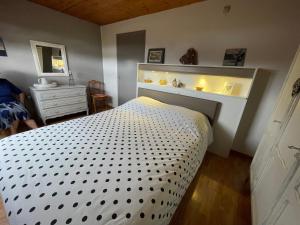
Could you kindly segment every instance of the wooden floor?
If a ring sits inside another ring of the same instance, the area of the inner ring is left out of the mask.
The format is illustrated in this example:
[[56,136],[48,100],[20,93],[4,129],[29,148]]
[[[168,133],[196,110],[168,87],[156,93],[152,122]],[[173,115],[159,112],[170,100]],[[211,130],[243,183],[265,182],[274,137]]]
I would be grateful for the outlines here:
[[[249,157],[233,152],[230,155],[227,159],[222,158],[208,152],[205,157],[201,167],[178,208],[170,224],[171,225],[251,225],[250,197],[249,190],[249,185],[247,181],[249,176],[249,168],[251,160]],[[3,207],[0,202],[0,225],[9,225],[6,221]]]
[[251,225],[251,211],[249,179],[249,173],[251,158],[248,157],[236,152],[232,151],[229,158],[225,159],[210,153],[207,153],[201,167],[173,217],[170,225]]
[[8,225],[8,223],[6,217],[5,211],[3,207],[2,200],[0,197],[0,225]]

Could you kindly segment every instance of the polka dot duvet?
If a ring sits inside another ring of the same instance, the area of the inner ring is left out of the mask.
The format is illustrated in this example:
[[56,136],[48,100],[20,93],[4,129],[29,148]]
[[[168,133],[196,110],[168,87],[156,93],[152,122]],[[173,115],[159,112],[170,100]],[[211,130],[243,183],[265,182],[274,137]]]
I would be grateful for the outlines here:
[[207,147],[211,139],[211,128],[206,118],[203,114],[183,108],[169,105],[144,97],[140,97],[112,110],[22,133],[0,140],[0,183],[1,193],[10,225],[52,225],[56,224],[119,225],[167,225],[196,173],[200,165]]

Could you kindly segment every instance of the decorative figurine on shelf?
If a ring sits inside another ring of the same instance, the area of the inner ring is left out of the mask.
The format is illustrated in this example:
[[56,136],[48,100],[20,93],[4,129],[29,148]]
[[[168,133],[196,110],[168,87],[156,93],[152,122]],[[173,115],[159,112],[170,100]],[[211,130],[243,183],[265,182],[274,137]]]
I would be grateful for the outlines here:
[[175,87],[177,87],[178,84],[177,83],[176,77],[172,82],[172,86]]
[[224,85],[223,89],[223,93],[226,95],[231,95],[233,91],[235,84],[230,82],[225,82]]
[[197,86],[196,88],[195,86],[195,90],[198,91],[203,91],[204,88],[202,87]]
[[180,88],[184,87],[184,85],[179,79],[177,82],[176,77],[172,82],[172,86],[175,87]]
[[187,50],[187,53],[182,56],[179,61],[183,64],[192,65],[197,65],[198,63],[198,55],[197,51],[193,48],[191,48]]
[[152,80],[150,79],[144,79],[144,83],[152,83]]
[[167,80],[160,80],[159,83],[161,85],[167,85]]
[[178,81],[177,86],[179,88],[183,88],[185,85],[180,81]]
[[75,84],[74,78],[71,70],[69,70],[69,86],[74,86]]

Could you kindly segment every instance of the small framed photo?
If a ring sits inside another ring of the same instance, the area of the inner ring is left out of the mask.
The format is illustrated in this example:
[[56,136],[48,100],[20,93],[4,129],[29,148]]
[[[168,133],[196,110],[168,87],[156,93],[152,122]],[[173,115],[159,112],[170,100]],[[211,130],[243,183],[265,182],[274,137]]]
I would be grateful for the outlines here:
[[164,63],[165,55],[165,48],[153,48],[148,50],[148,57],[147,62],[150,63],[155,63],[162,64]]
[[244,65],[246,54],[247,49],[245,48],[237,48],[233,49],[226,49],[226,50],[223,62],[223,66],[244,66]]

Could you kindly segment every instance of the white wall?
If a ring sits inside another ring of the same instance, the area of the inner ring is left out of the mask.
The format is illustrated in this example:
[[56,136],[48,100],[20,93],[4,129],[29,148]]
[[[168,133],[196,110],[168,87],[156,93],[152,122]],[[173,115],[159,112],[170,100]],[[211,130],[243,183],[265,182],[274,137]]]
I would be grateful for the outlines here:
[[[0,73],[5,74],[3,76],[7,78],[26,91],[35,82],[37,82],[37,74],[30,45],[30,40],[34,40],[60,44],[65,45],[68,58],[68,64],[74,75],[77,83],[87,83],[85,82],[92,79],[103,80],[101,44],[101,40],[99,40],[100,32],[99,26],[76,18],[47,8],[25,0],[1,0],[0,5],[0,35],[3,39],[7,50],[8,57],[0,57]],[[62,83],[68,82],[68,78],[52,78]]]
[[[146,48],[162,47],[166,48],[166,56],[165,63],[179,63],[178,59],[183,55],[188,48],[193,47],[198,50],[199,60],[199,65],[222,65],[225,48],[244,47],[248,49],[245,67],[259,67],[270,70],[271,74],[251,126],[239,132],[234,148],[247,154],[253,155],[275,103],[278,94],[294,54],[300,42],[300,31],[299,27],[300,15],[300,0],[228,0],[224,1],[218,0],[210,0],[203,2],[150,15],[140,17],[108,25],[101,27],[104,81],[109,94],[113,96],[113,103],[116,107],[118,98],[116,43],[116,34],[146,29]],[[229,15],[224,15],[222,11],[225,4],[232,4],[232,9]]]

